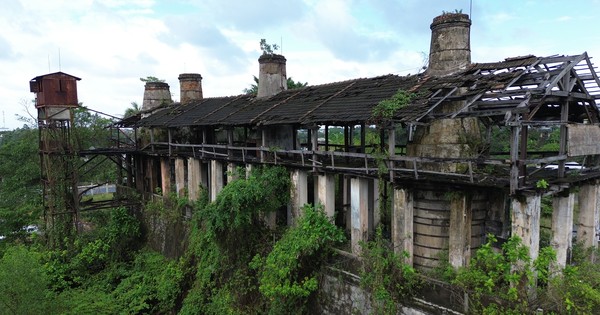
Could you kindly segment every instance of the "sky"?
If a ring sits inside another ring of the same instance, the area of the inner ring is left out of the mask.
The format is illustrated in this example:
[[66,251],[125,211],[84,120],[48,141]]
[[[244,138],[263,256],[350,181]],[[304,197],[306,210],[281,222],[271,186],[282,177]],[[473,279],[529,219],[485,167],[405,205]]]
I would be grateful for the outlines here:
[[11,129],[22,127],[24,123],[16,118],[34,112],[28,81],[39,75],[60,71],[82,78],[78,83],[79,101],[88,108],[120,117],[133,101],[142,104],[144,85],[140,77],[154,76],[165,80],[169,85],[174,101],[179,100],[178,75],[182,73],[201,73],[204,97],[238,95],[253,82],[253,76],[258,76],[258,58],[261,53],[259,42],[264,38],[269,43],[281,46],[277,52],[287,57],[287,77],[312,85],[389,74],[405,75],[418,73],[426,63],[430,42],[430,23],[436,15],[458,10],[471,15],[471,49],[473,62],[490,62],[531,54],[538,56],[581,54],[586,51],[600,66],[600,32],[595,19],[600,11],[600,0],[471,0],[408,0],[108,0],[3,0],[0,12],[0,112],[0,127]]

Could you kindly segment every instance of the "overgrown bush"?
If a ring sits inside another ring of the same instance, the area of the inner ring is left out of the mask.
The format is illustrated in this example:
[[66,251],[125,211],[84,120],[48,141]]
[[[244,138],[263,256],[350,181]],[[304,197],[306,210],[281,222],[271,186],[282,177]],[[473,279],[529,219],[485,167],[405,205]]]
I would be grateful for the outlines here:
[[379,226],[376,231],[375,240],[362,244],[362,257],[363,259],[360,285],[369,292],[374,313],[379,314],[398,314],[398,307],[404,299],[414,294],[421,284],[420,280],[414,268],[404,261],[408,257],[408,253],[404,252],[400,254],[395,253],[391,244],[382,235],[382,230]]
[[0,260],[0,314],[43,314],[48,307],[50,300],[49,291],[47,290],[48,280],[40,260],[41,257],[39,253],[24,246],[16,245],[7,249]]
[[554,250],[548,247],[542,248],[537,259],[532,260],[529,255],[529,249],[523,245],[519,237],[513,236],[504,243],[501,251],[497,251],[492,247],[496,240],[493,235],[488,235],[488,242],[479,248],[470,261],[469,266],[459,269],[456,278],[451,282],[465,290],[469,295],[469,303],[470,311],[477,314],[484,314],[528,313],[537,306],[533,302],[537,293],[536,289],[538,285],[542,286],[548,282],[550,264],[556,259]]
[[287,170],[281,167],[255,168],[249,177],[236,180],[225,186],[213,203],[207,203],[203,197],[196,208],[198,226],[193,227],[189,250],[186,259],[188,263],[188,274],[193,280],[181,310],[181,314],[194,314],[198,313],[209,314],[236,314],[260,313],[265,310],[264,299],[260,296],[256,271],[247,266],[256,254],[266,255],[277,237],[277,231],[272,231],[265,226],[261,216],[266,213],[275,211],[288,203],[290,182]]
[[550,279],[548,287],[548,292],[545,296],[547,301],[545,308],[553,310],[561,314],[591,314],[597,312],[600,308],[600,264],[594,261],[594,257],[599,257],[600,252],[596,249],[586,248],[580,243],[575,243],[573,250],[573,264],[566,267],[560,275]]
[[305,205],[302,210],[302,215],[295,226],[288,229],[266,257],[256,256],[252,262],[251,267],[259,271],[260,292],[268,299],[268,307],[271,314],[282,314],[301,313],[305,311],[307,298],[318,289],[317,273],[328,255],[330,255],[332,246],[343,242],[345,238],[343,231],[333,224],[320,207],[316,209],[309,205]]

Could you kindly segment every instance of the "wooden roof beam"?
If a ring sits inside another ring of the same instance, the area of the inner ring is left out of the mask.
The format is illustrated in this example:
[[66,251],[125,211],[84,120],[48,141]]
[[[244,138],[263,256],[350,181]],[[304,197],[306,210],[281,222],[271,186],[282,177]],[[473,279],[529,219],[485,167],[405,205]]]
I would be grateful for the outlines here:
[[573,67],[586,58],[586,54],[582,54],[574,58],[569,62],[571,63],[565,64],[570,61],[565,61],[564,67],[561,72],[552,79],[546,88],[546,94],[547,94],[555,87],[556,87],[559,82],[563,77],[569,73]]

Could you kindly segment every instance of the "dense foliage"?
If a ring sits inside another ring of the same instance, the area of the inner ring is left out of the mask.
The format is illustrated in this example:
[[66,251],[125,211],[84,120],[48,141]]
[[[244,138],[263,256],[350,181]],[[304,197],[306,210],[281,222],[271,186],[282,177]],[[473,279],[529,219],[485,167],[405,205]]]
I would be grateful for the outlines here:
[[551,265],[556,259],[554,250],[549,247],[541,248],[538,259],[532,260],[529,255],[529,248],[523,245],[519,237],[513,236],[504,243],[501,251],[494,250],[493,244],[497,241],[493,235],[489,235],[487,243],[477,250],[468,267],[459,269],[452,283],[466,290],[469,295],[469,306],[472,313],[498,314],[521,314],[531,312],[539,307],[540,301],[535,300],[538,295],[537,289],[544,290],[550,278],[549,273]]
[[314,209],[311,205],[305,205],[302,210],[303,216],[298,220],[297,225],[287,230],[280,240],[276,242],[271,252],[265,257],[256,256],[252,263],[252,267],[259,270],[259,290],[268,301],[268,308],[271,314],[283,314],[302,313],[306,312],[306,299],[318,289],[317,273],[321,265],[331,253],[329,249],[335,244],[341,243],[345,238],[342,230],[332,224],[321,208]]
[[21,129],[0,133],[0,234],[11,240],[19,239],[23,240],[28,236],[23,227],[36,224],[42,213],[42,207],[40,173],[38,147],[38,130],[25,126]]
[[370,294],[371,303],[374,313],[379,314],[396,314],[400,311],[398,308],[406,298],[415,294],[422,283],[415,269],[404,261],[408,257],[408,253],[404,252],[400,254],[394,253],[392,244],[382,236],[382,229],[378,227],[374,240],[362,244],[362,255],[363,261],[361,273],[361,287],[367,290]]

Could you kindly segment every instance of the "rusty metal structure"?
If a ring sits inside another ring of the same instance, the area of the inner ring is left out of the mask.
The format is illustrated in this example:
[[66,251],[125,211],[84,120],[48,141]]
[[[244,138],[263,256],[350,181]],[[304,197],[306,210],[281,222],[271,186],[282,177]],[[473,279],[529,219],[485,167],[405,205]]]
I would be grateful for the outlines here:
[[80,78],[61,72],[57,72],[35,77],[30,82],[30,91],[36,94],[36,104],[39,133],[39,148],[41,175],[43,187],[43,193],[45,232],[49,245],[53,247],[60,247],[65,238],[72,236],[76,232],[79,212],[77,194],[77,172],[71,136],[71,130],[73,122],[73,110],[79,106],[77,95],[77,82]]

